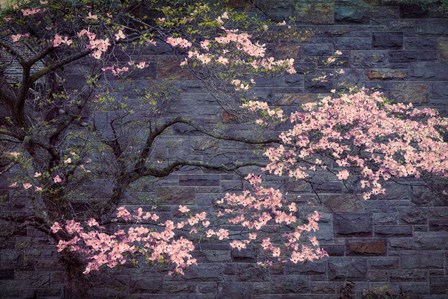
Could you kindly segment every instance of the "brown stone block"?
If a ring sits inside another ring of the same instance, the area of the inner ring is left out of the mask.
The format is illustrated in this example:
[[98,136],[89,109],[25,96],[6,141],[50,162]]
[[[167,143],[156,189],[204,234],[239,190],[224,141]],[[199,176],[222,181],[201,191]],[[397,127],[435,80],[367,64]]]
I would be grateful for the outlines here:
[[317,101],[318,95],[319,94],[309,93],[298,93],[296,94],[287,94],[281,97],[277,103],[277,104],[281,106],[300,105],[311,102],[313,102]]
[[189,203],[193,203],[195,196],[195,191],[194,187],[180,187],[164,186],[156,187],[155,192],[157,197],[161,199],[163,203],[181,204]]
[[448,231],[448,222],[445,218],[444,220],[430,220],[429,223],[429,230],[432,231]]
[[446,63],[448,62],[448,37],[442,37],[438,39],[438,49],[440,61]]
[[279,44],[281,45],[276,45],[273,53],[275,57],[286,58],[292,58],[297,59],[298,56],[299,58],[299,47],[296,45],[285,45]]
[[385,240],[368,240],[366,241],[347,241],[347,254],[350,255],[385,255],[387,246]]
[[237,116],[226,111],[225,110],[222,114],[222,122],[225,123],[237,123],[238,120]]
[[194,79],[194,76],[187,69],[180,66],[180,62],[176,56],[161,56],[157,57],[156,64],[156,75],[157,79]]
[[350,194],[336,194],[332,195],[326,195],[320,196],[324,204],[330,211],[335,212],[359,212],[363,210],[363,203],[357,196]]
[[407,72],[404,70],[400,70],[380,69],[374,69],[368,71],[367,76],[370,80],[374,80],[377,79],[381,80],[396,79],[402,79],[407,77]]

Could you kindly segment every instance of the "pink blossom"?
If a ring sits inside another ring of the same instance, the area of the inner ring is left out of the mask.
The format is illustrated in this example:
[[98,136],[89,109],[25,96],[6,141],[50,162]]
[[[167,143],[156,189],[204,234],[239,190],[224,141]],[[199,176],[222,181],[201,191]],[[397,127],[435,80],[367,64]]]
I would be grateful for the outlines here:
[[99,227],[99,223],[93,218],[91,218],[85,223],[90,227]]
[[61,183],[62,181],[61,177],[58,175],[57,175],[54,177],[53,178],[54,183]]
[[30,183],[24,183],[23,186],[24,189],[27,190],[31,188],[32,186],[32,184]]
[[38,8],[32,8],[28,9],[22,9],[21,11],[23,16],[27,16],[32,15],[46,11],[44,10],[46,9]]
[[337,174],[337,178],[340,180],[346,180],[349,176],[349,172],[345,169],[343,170],[342,170]]
[[187,40],[179,37],[179,38],[168,37],[166,40],[167,43],[174,47],[178,46],[181,48],[188,48],[192,47],[192,43]]
[[22,37],[29,37],[30,35],[29,33],[25,33],[23,34],[19,34],[11,35],[12,42],[15,43],[19,41]]
[[87,17],[86,18],[86,19],[91,20],[98,20],[98,16],[97,15],[93,15],[91,14],[93,13],[89,12]]
[[115,34],[115,40],[117,40],[117,41],[121,39],[125,39],[126,37],[126,36],[121,29]]
[[56,233],[62,229],[61,225],[57,222],[54,222],[51,228],[50,229],[52,233]]
[[180,205],[178,210],[182,213],[186,213],[190,211],[190,209],[188,207]]
[[60,35],[56,34],[53,41],[53,47],[57,47],[61,45],[62,44],[67,44],[65,45],[70,46],[72,44],[72,40],[71,40],[67,37],[61,37]]

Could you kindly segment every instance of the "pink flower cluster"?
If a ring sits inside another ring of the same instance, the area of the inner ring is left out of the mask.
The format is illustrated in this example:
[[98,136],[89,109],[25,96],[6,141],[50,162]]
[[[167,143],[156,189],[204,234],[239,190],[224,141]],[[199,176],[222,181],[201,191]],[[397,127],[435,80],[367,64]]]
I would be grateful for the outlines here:
[[115,40],[125,39],[126,37],[126,36],[123,31],[123,30],[120,29],[115,35]]
[[[295,74],[294,59],[277,60],[273,57],[265,57],[266,53],[265,45],[251,42],[251,35],[244,33],[240,33],[236,30],[229,30],[222,27],[224,33],[212,39],[206,39],[199,42],[199,46],[193,47],[193,44],[187,40],[179,37],[178,38],[168,37],[165,41],[173,46],[177,46],[183,48],[193,48],[187,54],[187,58],[181,62],[181,66],[187,65],[190,60],[194,60],[199,62],[204,65],[209,65],[213,62],[215,66],[236,67],[243,68],[248,67],[257,71],[261,70],[266,71],[275,71],[284,70],[290,74]],[[252,84],[243,85],[239,84],[235,86],[236,91],[244,91],[250,88]]]
[[129,67],[125,66],[124,66],[120,68],[114,66],[111,66],[107,67],[103,67],[101,70],[105,72],[106,71],[111,71],[114,76],[118,76],[119,74],[124,73],[129,71]]
[[62,44],[67,44],[65,45],[69,46],[74,42],[67,37],[63,37],[57,34],[56,34],[53,41],[53,47],[57,47],[61,45]]
[[317,103],[308,103],[303,106],[304,111],[297,111],[289,118],[294,127],[280,135],[283,145],[269,148],[265,153],[270,161],[265,170],[280,176],[286,172],[289,176],[302,179],[308,176],[307,171],[315,171],[317,167],[327,168],[321,164],[325,157],[332,157],[340,169],[336,176],[339,180],[347,180],[352,173],[358,173],[361,178],[360,184],[363,191],[363,197],[367,199],[374,195],[386,192],[380,183],[398,177],[419,177],[425,172],[448,177],[448,144],[443,141],[443,133],[448,131],[448,119],[439,117],[435,110],[413,108],[412,104],[392,104],[387,102],[380,92],[369,93],[366,89],[332,98],[328,97]]
[[105,53],[108,49],[110,45],[109,38],[103,39],[97,39],[95,33],[88,31],[90,30],[83,29],[78,33],[78,37],[81,37],[85,35],[87,36],[89,40],[89,44],[87,47],[88,49],[92,49],[94,50],[91,55],[93,57],[96,59],[100,59],[102,55],[102,53]]
[[174,47],[178,46],[181,48],[188,48],[192,47],[192,43],[185,39],[179,37],[179,38],[168,37],[166,40],[167,43]]
[[[174,273],[184,274],[184,269],[197,263],[191,254],[195,248],[192,242],[176,235],[176,230],[185,230],[191,235],[200,234],[208,238],[216,238],[220,240],[232,238],[230,231],[218,226],[212,228],[209,215],[205,212],[201,212],[193,214],[189,208],[181,205],[178,209],[179,213],[186,218],[175,222],[171,220],[160,222],[157,213],[145,212],[140,208],[132,212],[124,207],[118,207],[116,215],[117,221],[123,221],[127,224],[132,221],[137,224],[124,230],[119,227],[116,232],[111,234],[106,233],[104,228],[94,219],[90,219],[82,224],[73,220],[66,221],[63,225],[56,221],[51,228],[52,233],[63,232],[70,237],[59,241],[58,246],[58,251],[67,250],[78,253],[85,258],[87,264],[84,274],[99,270],[102,265],[112,268],[124,263],[140,255],[145,257],[147,261],[155,263],[163,261],[171,263],[174,267]],[[296,204],[287,202],[282,196],[281,192],[272,188],[265,188],[261,186],[261,178],[250,174],[247,178],[254,190],[253,194],[247,191],[239,195],[233,194],[228,194],[217,203],[224,210],[219,212],[216,216],[241,231],[240,236],[248,236],[237,239],[231,239],[230,247],[240,250],[252,245],[261,244],[262,248],[280,261],[285,262],[290,261],[296,263],[300,261],[314,260],[328,255],[319,248],[318,240],[312,237],[312,233],[318,230],[319,213],[315,212],[307,217],[307,223],[302,224],[297,215],[298,210]],[[282,235],[283,244],[274,244],[266,236],[266,232],[261,233],[265,227],[273,225],[285,225],[290,231]],[[142,222],[147,224],[138,224]]]
[[261,58],[265,56],[265,45],[261,45],[257,43],[255,45],[250,39],[251,35],[244,33],[237,33],[237,30],[229,30],[225,29],[226,35],[224,36],[216,37],[215,40],[218,44],[225,45],[232,43],[236,45],[237,49],[241,51],[246,53],[252,57]]
[[263,111],[266,112],[269,117],[274,118],[278,120],[283,120],[283,110],[278,108],[272,110],[266,102],[250,100],[240,106],[243,108],[245,108],[253,112],[259,111]]
[[[226,194],[224,198],[216,202],[223,207],[224,213],[218,214],[218,216],[226,216],[228,222],[233,225],[238,225],[243,227],[243,231],[247,231],[247,238],[231,241],[230,246],[239,250],[246,248],[249,244],[260,243],[263,250],[271,254],[272,257],[282,262],[287,262],[289,261],[294,263],[315,260],[327,256],[326,252],[319,248],[319,242],[311,235],[318,230],[319,213],[315,212],[308,216],[306,224],[301,224],[300,220],[297,216],[297,205],[293,202],[289,202],[285,199],[280,191],[272,188],[266,188],[261,185],[261,178],[250,173],[246,178],[253,188],[253,192],[245,191],[241,194]],[[282,225],[289,228],[291,232],[283,233],[281,242],[272,243],[270,238],[266,237],[266,226],[271,226],[274,225]],[[210,230],[206,234],[221,236],[220,231],[214,232]]]
[[15,43],[19,41],[22,37],[29,37],[30,35],[29,33],[25,33],[23,34],[19,34],[11,35],[12,42]]
[[22,9],[21,11],[23,16],[27,16],[32,15],[46,11],[44,10],[46,9],[38,8],[32,8],[28,9]]
[[[121,73],[125,73],[129,71],[131,69],[127,66],[124,66],[120,68],[116,66],[109,66],[107,67],[103,67],[101,70],[105,72],[106,71],[111,71],[114,76],[117,76],[121,74]],[[149,67],[148,66],[147,62],[143,61],[136,63],[137,62],[130,60],[132,61],[128,61],[128,65],[137,69],[143,69],[147,67]]]
[[124,229],[120,229],[112,234],[106,233],[104,228],[94,219],[87,220],[83,225],[73,220],[66,221],[64,225],[56,221],[51,228],[51,232],[55,234],[62,231],[71,237],[67,240],[60,240],[57,246],[59,252],[66,250],[78,253],[86,259],[87,263],[84,274],[99,270],[102,265],[112,268],[125,263],[139,254],[145,257],[146,261],[155,263],[167,260],[174,265],[174,272],[183,274],[183,269],[195,264],[197,260],[192,257],[191,253],[195,248],[192,242],[182,237],[176,237],[174,230],[189,225],[193,225],[207,218],[205,213],[198,214],[176,224],[170,220],[159,223],[156,213],[144,212],[139,208],[132,215],[125,207],[119,207],[117,211],[116,217],[125,221],[149,221],[148,225],[139,225]]

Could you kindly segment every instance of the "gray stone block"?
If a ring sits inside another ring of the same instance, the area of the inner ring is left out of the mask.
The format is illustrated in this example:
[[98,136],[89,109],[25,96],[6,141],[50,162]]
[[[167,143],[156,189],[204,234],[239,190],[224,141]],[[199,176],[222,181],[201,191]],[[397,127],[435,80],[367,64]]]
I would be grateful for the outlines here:
[[399,258],[397,257],[380,257],[376,258],[369,258],[368,261],[368,267],[371,269],[394,269],[398,268],[399,264]]
[[234,298],[238,299],[239,298],[243,299],[251,297],[254,291],[253,290],[253,284],[251,283],[242,283],[230,282],[226,282],[224,283],[220,283],[218,286],[218,291],[217,298],[227,299],[228,298]]
[[314,44],[310,45],[305,45],[301,46],[302,55],[305,56],[329,56],[333,55],[335,50],[334,49],[332,44]]
[[430,251],[426,250],[424,251],[407,251],[399,252],[398,254],[400,258],[400,264],[401,268],[406,269],[431,269],[444,268],[444,251]]
[[374,50],[376,51],[368,50],[356,50],[351,52],[351,66],[358,68],[367,68],[388,67],[389,65],[389,52],[385,50]]
[[384,225],[382,226],[375,226],[375,227],[374,231],[376,236],[411,236],[412,234],[412,226],[388,226]]
[[219,186],[220,184],[220,179],[219,175],[180,175],[179,178],[179,185],[182,186]]
[[269,278],[269,273],[267,269],[263,269],[258,266],[259,265],[249,264],[237,264],[236,267],[236,274],[238,278],[238,280],[246,282],[258,282],[267,281]]
[[194,281],[221,281],[223,277],[223,265],[221,264],[202,264],[189,268],[186,272],[185,270],[185,275],[183,279]]
[[163,278],[161,275],[157,276],[150,276],[149,278],[147,274],[140,276],[139,279],[135,281],[134,285],[132,287],[132,292],[135,293],[158,293],[162,291]]
[[403,282],[416,281],[427,281],[428,277],[428,272],[425,270],[420,270],[398,269],[393,269],[395,270],[390,270],[390,274],[389,276],[391,281]]
[[330,280],[340,280],[361,281],[365,279],[367,270],[367,260],[359,258],[355,259],[351,259],[347,258],[344,259],[340,258],[330,258],[328,264],[329,270],[328,274]]
[[272,284],[272,290],[271,288],[273,294],[289,294],[287,293],[302,294],[307,293],[309,289],[309,284],[310,282],[303,277],[295,275],[284,275],[280,276],[273,276],[271,280]]
[[367,8],[356,5],[337,5],[335,8],[335,21],[338,23],[367,23],[369,22],[369,18],[367,14],[366,13],[366,9]]
[[289,274],[301,275],[305,275],[313,280],[325,280],[328,267],[328,260],[320,260],[311,262],[299,263],[297,264],[289,263],[284,266],[284,274],[291,275]]
[[368,50],[372,48],[372,41],[371,37],[341,37],[336,39],[336,44],[335,48],[341,50]]
[[437,38],[426,36],[420,36],[418,37],[405,37],[403,40],[403,48],[406,50],[436,50],[437,46]]
[[448,277],[435,277],[430,279],[430,290],[431,294],[442,294],[446,295],[448,290]]
[[372,44],[373,48],[382,49],[401,49],[403,46],[403,33],[401,32],[373,32],[372,39]]
[[342,236],[371,236],[373,231],[372,219],[371,215],[365,213],[361,214],[349,213],[334,214],[334,231],[335,235]]
[[438,55],[436,51],[423,51],[405,50],[402,50],[398,51],[390,51],[389,54],[389,61],[391,64],[396,63],[403,63],[408,64],[413,63],[419,61],[437,61],[438,57]]
[[429,233],[424,233],[420,236],[413,237],[391,238],[388,239],[389,245],[390,248],[396,250],[439,250],[448,249],[448,233],[441,234],[437,236],[430,235]]
[[444,81],[448,81],[448,69],[445,64],[433,62],[416,62],[411,65],[410,70],[410,75],[411,79],[416,80],[423,80]]

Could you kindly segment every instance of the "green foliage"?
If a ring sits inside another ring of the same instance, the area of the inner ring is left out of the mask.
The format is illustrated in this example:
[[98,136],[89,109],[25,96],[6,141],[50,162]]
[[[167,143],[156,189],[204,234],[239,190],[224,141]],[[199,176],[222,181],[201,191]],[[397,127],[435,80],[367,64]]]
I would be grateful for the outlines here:
[[405,295],[403,291],[401,289],[399,292],[393,291],[390,285],[385,285],[381,287],[371,288],[373,289],[364,290],[363,298],[368,299],[406,299],[410,298],[409,296]]

